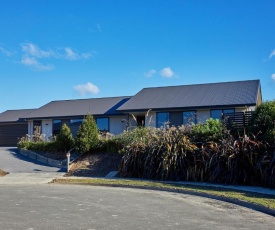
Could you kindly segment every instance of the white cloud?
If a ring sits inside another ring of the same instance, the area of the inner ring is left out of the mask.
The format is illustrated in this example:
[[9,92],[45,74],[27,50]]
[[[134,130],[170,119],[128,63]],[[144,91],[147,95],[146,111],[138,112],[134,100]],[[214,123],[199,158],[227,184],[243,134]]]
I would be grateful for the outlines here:
[[65,56],[64,57],[69,60],[72,60],[87,59],[93,56],[93,54],[91,52],[83,53],[80,54],[72,50],[73,49],[69,47],[65,47],[64,49],[65,53]]
[[[94,52],[93,54],[92,52],[80,53],[75,52],[72,48],[68,47],[56,49],[50,49],[44,50],[40,48],[36,45],[32,43],[22,43],[21,46],[23,55],[22,53],[21,63],[26,66],[30,67],[37,70],[51,70],[54,68],[53,65],[48,65],[42,64],[44,58],[45,59],[66,59],[72,61],[74,61],[82,59],[87,59],[93,57]],[[0,50],[0,51],[4,52],[1,49]]]
[[149,70],[149,71],[144,73],[145,76],[147,77],[151,77],[155,74],[156,74],[157,71],[154,69],[153,69]]
[[88,94],[95,94],[99,93],[100,90],[99,89],[97,86],[89,82],[86,83],[86,84],[74,86],[74,90],[81,94],[82,96]]
[[2,47],[0,47],[0,52],[5,55],[5,56],[10,57],[13,55],[13,52],[7,50]]
[[73,51],[70,47],[66,47],[65,49],[64,47],[65,53],[65,58],[66,58],[70,60],[75,60],[79,58],[79,55]]
[[270,53],[269,58],[270,60],[274,55],[275,57],[275,49]]
[[170,67],[165,67],[167,68],[163,68],[160,72],[160,74],[162,77],[169,78],[170,78],[174,76],[174,72],[172,71]]
[[32,57],[24,56],[23,58],[22,56],[21,62],[22,64],[31,68],[35,70],[42,71],[46,71],[54,69],[54,67],[50,65],[44,65],[37,61],[37,59]]
[[25,55],[26,55],[38,58],[47,58],[53,56],[55,56],[55,53],[53,51],[49,50],[43,50],[41,49],[37,46],[32,43],[23,43],[22,45],[21,43],[22,50],[24,54]]
[[275,81],[275,74],[272,74],[271,77],[271,79]]

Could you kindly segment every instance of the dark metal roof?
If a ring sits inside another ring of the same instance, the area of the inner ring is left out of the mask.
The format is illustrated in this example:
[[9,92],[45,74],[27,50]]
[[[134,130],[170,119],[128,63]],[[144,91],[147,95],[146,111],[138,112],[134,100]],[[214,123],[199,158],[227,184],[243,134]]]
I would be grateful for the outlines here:
[[97,115],[114,115],[119,114],[115,110],[131,97],[110,97],[108,98],[97,98],[87,99],[69,100],[53,101],[39,108],[35,111],[23,117],[21,117],[25,119],[44,118],[71,117],[84,116],[88,114]]
[[118,108],[118,111],[131,111],[155,109],[166,109],[189,108],[207,108],[211,107],[242,106],[251,106],[257,104],[258,94],[260,87],[260,80],[249,80],[247,81],[224,82],[216,83],[177,86],[148,88],[144,88],[124,104]]
[[0,122],[19,122],[21,117],[26,115],[36,110],[34,109],[24,109],[20,110],[8,110],[0,114]]

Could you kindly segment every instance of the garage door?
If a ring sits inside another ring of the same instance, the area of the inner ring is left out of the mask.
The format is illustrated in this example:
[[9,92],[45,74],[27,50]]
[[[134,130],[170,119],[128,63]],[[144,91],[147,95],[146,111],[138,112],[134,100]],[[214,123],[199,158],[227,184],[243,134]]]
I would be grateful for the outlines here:
[[17,143],[19,138],[20,138],[28,133],[28,125],[25,123],[20,123],[16,124],[0,124],[0,146],[16,146]]

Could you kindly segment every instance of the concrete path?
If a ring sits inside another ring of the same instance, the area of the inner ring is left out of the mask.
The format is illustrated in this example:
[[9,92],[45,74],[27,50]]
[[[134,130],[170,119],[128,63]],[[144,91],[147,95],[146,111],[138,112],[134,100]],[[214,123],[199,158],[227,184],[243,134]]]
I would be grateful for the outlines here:
[[13,147],[7,148],[0,148],[0,169],[10,173],[4,177],[0,177],[0,184],[40,184],[47,183],[53,180],[54,178],[63,176],[65,172],[59,168],[55,167],[51,167],[31,159],[23,156],[17,153],[17,148]]

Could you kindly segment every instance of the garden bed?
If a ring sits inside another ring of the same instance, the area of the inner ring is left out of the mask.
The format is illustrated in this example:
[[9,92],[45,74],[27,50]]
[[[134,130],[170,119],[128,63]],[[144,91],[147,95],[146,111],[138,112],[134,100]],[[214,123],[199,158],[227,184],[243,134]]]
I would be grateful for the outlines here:
[[65,176],[70,176],[89,177],[104,177],[111,171],[117,171],[119,165],[121,161],[122,156],[116,153],[94,153],[90,154],[86,154],[82,156],[71,165],[70,170],[70,172]]

